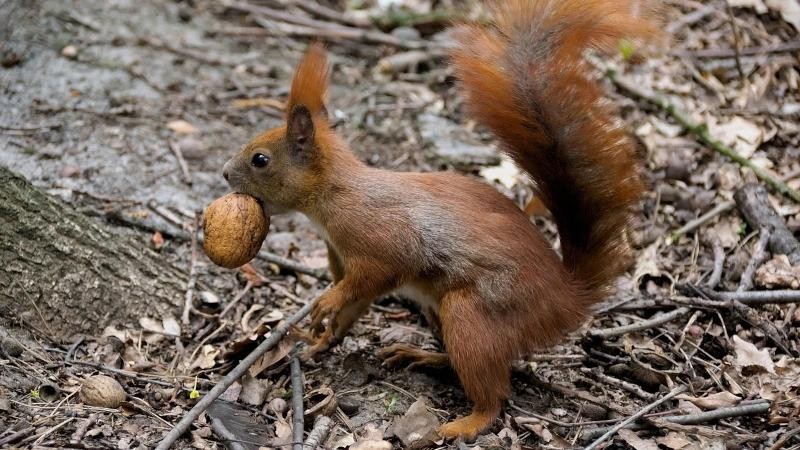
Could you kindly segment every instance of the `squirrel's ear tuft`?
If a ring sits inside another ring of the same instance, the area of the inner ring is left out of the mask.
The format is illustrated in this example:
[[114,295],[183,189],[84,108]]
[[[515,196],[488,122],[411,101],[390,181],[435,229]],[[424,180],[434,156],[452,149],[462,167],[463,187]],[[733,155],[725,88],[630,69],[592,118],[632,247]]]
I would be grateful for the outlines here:
[[287,120],[290,120],[295,108],[301,105],[305,107],[312,117],[319,115],[327,116],[327,111],[324,105],[328,82],[330,68],[328,63],[326,51],[321,43],[314,43],[308,49],[295,71],[287,104]]
[[292,154],[300,159],[300,161],[306,161],[310,159],[315,147],[314,140],[315,128],[311,113],[308,108],[303,105],[296,105],[290,112],[287,121],[287,138],[292,150]]

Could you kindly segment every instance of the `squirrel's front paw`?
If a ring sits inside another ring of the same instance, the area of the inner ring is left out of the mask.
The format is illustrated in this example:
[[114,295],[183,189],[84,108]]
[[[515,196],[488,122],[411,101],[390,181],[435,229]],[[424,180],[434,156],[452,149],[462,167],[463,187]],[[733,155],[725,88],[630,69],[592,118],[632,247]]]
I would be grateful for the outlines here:
[[323,294],[322,298],[315,304],[310,314],[311,322],[310,329],[313,331],[318,331],[322,329],[323,321],[326,318],[333,319],[333,316],[340,311],[343,305],[340,297],[336,296]]
[[310,346],[304,350],[300,358],[304,361],[314,360],[320,354],[328,350],[331,346],[335,344],[335,338],[330,328],[327,328],[324,333],[311,342],[309,342]]

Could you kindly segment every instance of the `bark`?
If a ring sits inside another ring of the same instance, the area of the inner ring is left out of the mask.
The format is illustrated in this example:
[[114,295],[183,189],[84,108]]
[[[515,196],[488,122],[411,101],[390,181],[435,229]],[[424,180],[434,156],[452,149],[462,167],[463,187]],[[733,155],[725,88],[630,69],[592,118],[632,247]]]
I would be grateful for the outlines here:
[[23,178],[0,166],[0,319],[24,324],[57,340],[76,333],[96,334],[107,325],[134,321],[145,315],[157,317],[176,311],[184,294],[186,275],[152,250],[148,246],[101,223],[82,215],[36,188]]
[[786,254],[793,265],[800,263],[800,243],[789,230],[784,220],[770,205],[767,190],[759,184],[750,183],[737,190],[734,196],[740,211],[750,226],[754,229],[761,230],[768,227],[770,235],[769,246],[772,254]]

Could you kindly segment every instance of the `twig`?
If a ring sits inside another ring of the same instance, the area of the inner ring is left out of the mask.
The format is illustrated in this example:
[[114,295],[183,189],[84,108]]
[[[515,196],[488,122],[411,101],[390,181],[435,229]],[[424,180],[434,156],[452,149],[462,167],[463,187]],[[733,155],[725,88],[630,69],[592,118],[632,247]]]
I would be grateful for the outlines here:
[[193,185],[192,184],[192,179],[191,174],[189,170],[188,165],[183,155],[179,144],[175,142],[174,143],[171,139],[167,139],[168,146],[176,158],[180,168],[184,182],[189,186]]
[[670,238],[673,242],[683,235],[696,229],[708,222],[715,217],[730,210],[735,206],[735,202],[731,201],[726,201],[721,203],[720,203],[711,210],[697,218],[690,221],[686,224],[670,234]]
[[447,54],[443,51],[435,50],[430,51],[416,50],[411,50],[404,52],[396,53],[381,59],[376,65],[376,70],[381,73],[388,74],[399,72],[425,61],[428,61],[432,59],[444,57]]
[[800,192],[793,189],[770,173],[709,134],[706,124],[695,122],[665,98],[651,91],[646,90],[630,79],[617,73],[613,68],[606,66],[600,66],[607,77],[625,92],[642,99],[662,109],[687,131],[694,135],[701,142],[707,145],[715,151],[752,170],[755,175],[777,191],[796,202],[800,203]]
[[191,253],[189,277],[187,283],[184,306],[181,318],[183,325],[190,325],[190,312],[192,308],[194,294],[197,277],[196,268],[197,254],[197,235],[199,228],[199,218],[200,214],[196,212],[194,217],[193,226],[191,234]]
[[35,430],[35,427],[30,427],[17,431],[10,435],[0,439],[0,446],[11,444],[21,439]]
[[699,292],[711,299],[720,301],[718,305],[707,305],[710,306],[722,306],[722,303],[735,300],[747,305],[780,304],[796,303],[800,302],[800,290],[784,290],[762,291],[730,292],[711,291],[687,284],[680,284],[676,285],[679,290],[693,293]]
[[[650,417],[646,416],[648,421],[652,422],[657,425],[661,422],[682,425],[691,425],[704,423],[725,418],[745,416],[766,413],[769,409],[770,403],[767,401],[762,401],[731,407],[720,408],[695,414],[677,415],[672,415],[656,417]],[[608,426],[587,431],[581,438],[588,440],[607,432],[611,429]],[[629,425],[625,428],[636,428],[635,426]]]
[[780,450],[786,443],[790,439],[794,436],[800,433],[800,427],[796,427],[796,428],[792,430],[787,432],[776,441],[773,446],[771,446],[769,450]]
[[[792,40],[794,41],[782,42],[778,44],[756,47],[751,47],[742,49],[738,52],[740,56],[755,56],[773,53],[778,53],[795,52],[800,50],[800,40]],[[687,52],[679,52],[674,54],[677,56],[689,56],[697,58],[730,58],[735,57],[737,53],[735,49],[706,49]]]
[[235,296],[233,300],[231,300],[219,314],[218,319],[222,319],[250,290],[254,287],[254,283],[248,280],[244,288]]
[[248,447],[240,443],[236,435],[226,427],[224,422],[218,417],[213,417],[211,420],[211,426],[214,433],[227,443],[225,447],[230,450],[247,450]]
[[[755,230],[761,230],[768,226],[771,230],[769,245],[773,254],[786,254],[792,264],[800,264],[800,243],[787,226],[785,221],[771,205],[767,191],[762,185],[755,183],[748,183],[737,190],[734,195],[739,210],[750,227]],[[782,177],[783,181],[791,179],[792,173]]]
[[671,35],[674,34],[682,28],[700,21],[706,17],[716,12],[716,5],[706,5],[706,6],[683,16],[679,19],[669,24],[666,28],[667,34]]
[[331,281],[330,276],[326,269],[316,269],[309,267],[297,262],[270,252],[263,250],[258,253],[258,257],[268,262],[273,263],[281,267],[295,272],[309,275],[324,281]]
[[231,385],[238,379],[265,353],[277,344],[291,328],[306,316],[318,301],[319,296],[291,316],[284,322],[280,324],[267,336],[265,340],[248,355],[195,405],[162,440],[155,450],[168,450],[177,439],[189,429],[194,421]]
[[617,386],[629,392],[646,401],[652,401],[656,399],[655,394],[649,393],[642,390],[638,385],[622,380],[613,377],[605,374],[598,370],[586,367],[581,367],[580,371],[593,376],[599,380],[612,385]]
[[644,415],[661,404],[686,391],[687,387],[682,385],[674,389],[664,397],[646,406],[627,419],[612,427],[605,433],[583,449],[585,450],[592,450],[596,448],[601,444],[613,436],[615,433],[629,424],[637,420]]
[[759,238],[754,247],[753,252],[746,268],[741,276],[737,292],[749,291],[753,286],[753,278],[756,270],[760,265],[764,263],[769,256],[766,251],[771,233],[767,227],[761,229]]
[[706,284],[709,289],[715,289],[719,283],[720,283],[724,266],[725,256],[725,250],[719,240],[714,240],[713,244],[714,262],[713,270]]
[[51,434],[64,426],[69,423],[75,420],[75,417],[70,417],[61,422],[38,435],[32,436],[27,438],[20,443],[24,444],[31,441],[35,439],[34,443],[32,445],[33,448],[37,447],[44,439],[47,436]]
[[314,450],[321,446],[327,437],[329,432],[333,425],[333,420],[327,416],[320,415],[316,418],[314,426],[303,445],[304,448]]
[[70,443],[75,444],[80,443],[88,430],[97,420],[98,416],[94,413],[91,413],[88,418],[84,420],[77,426],[75,431],[70,438]]
[[742,84],[746,83],[746,79],[744,71],[742,67],[740,52],[741,51],[740,46],[739,29],[736,23],[735,18],[732,7],[730,3],[730,0],[726,0],[726,6],[727,12],[733,33],[734,43],[734,53],[737,70],[739,74]]
[[326,37],[357,40],[374,43],[391,45],[402,48],[411,49],[423,48],[427,46],[426,42],[401,39],[389,34],[378,31],[357,28],[320,21],[263,6],[252,5],[242,2],[226,1],[222,4],[229,8],[265,17],[271,20],[297,25],[316,32],[316,37]]
[[300,366],[300,362],[298,356],[294,355],[291,360],[292,406],[293,415],[292,424],[292,428],[293,450],[303,450],[303,430],[304,426],[303,391],[303,375]]
[[650,319],[637,322],[629,325],[612,328],[596,330],[591,330],[588,334],[593,337],[606,338],[625,334],[630,332],[648,329],[669,322],[687,313],[691,310],[686,307],[681,307],[669,312],[658,315]]
[[298,6],[302,9],[310,13],[326,19],[335,21],[347,25],[358,27],[368,27],[372,25],[371,20],[367,19],[361,20],[355,17],[351,17],[343,13],[310,0],[292,0],[292,3]]
[[765,413],[769,410],[770,405],[769,401],[765,401],[731,407],[718,408],[713,410],[700,413],[684,415],[676,415],[660,417],[656,420],[662,420],[673,423],[684,425],[693,425],[726,418],[735,417]]

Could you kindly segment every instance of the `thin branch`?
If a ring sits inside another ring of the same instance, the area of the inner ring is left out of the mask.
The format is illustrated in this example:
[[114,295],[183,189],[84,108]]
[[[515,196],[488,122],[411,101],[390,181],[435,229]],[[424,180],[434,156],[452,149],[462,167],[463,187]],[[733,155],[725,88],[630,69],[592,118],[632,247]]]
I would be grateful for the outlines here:
[[674,389],[662,398],[654,402],[649,404],[627,419],[612,427],[605,433],[583,449],[585,450],[592,450],[596,448],[601,444],[613,436],[615,433],[624,428],[629,424],[634,422],[647,413],[661,404],[686,391],[688,387],[683,385]]
[[708,222],[715,217],[728,211],[732,210],[736,203],[732,201],[726,201],[721,203],[720,203],[711,210],[697,218],[692,220],[677,230],[670,234],[670,240],[675,241],[680,237],[685,234],[693,231]]
[[625,92],[648,102],[662,109],[687,131],[694,135],[699,141],[707,145],[715,151],[731,159],[737,163],[752,170],[757,177],[765,182],[778,192],[800,204],[800,192],[793,189],[766,170],[751,161],[720,141],[711,136],[705,123],[699,123],[692,120],[684,113],[678,110],[676,106],[665,98],[651,91],[646,90],[632,80],[619,74],[612,68],[601,64],[600,67],[609,79]]
[[319,415],[315,421],[315,425],[309,434],[303,446],[308,449],[314,450],[323,444],[329,433],[334,423],[332,419],[329,416]]
[[162,440],[155,450],[168,450],[182,434],[188,431],[194,421],[231,385],[238,379],[265,353],[278,344],[292,326],[301,321],[311,310],[317,302],[319,297],[309,302],[302,308],[270,332],[266,339],[247,356],[196,404],[175,426]]
[[606,338],[625,334],[630,332],[648,329],[671,321],[679,317],[688,313],[690,309],[686,307],[681,307],[669,312],[658,315],[650,319],[637,322],[629,325],[612,328],[596,330],[590,330],[589,335],[593,337]]
[[181,149],[179,144],[169,139],[167,141],[168,146],[176,158],[180,168],[183,180],[188,186],[192,186],[192,179],[191,174],[189,170],[188,165],[184,157]]
[[264,250],[263,250],[258,253],[257,257],[286,269],[290,270],[294,272],[309,275],[324,281],[331,281],[330,276],[326,269],[315,269],[304,265],[298,262],[292,260]]
[[199,213],[196,212],[193,222],[193,226],[191,234],[191,255],[189,276],[186,289],[184,307],[181,318],[183,324],[187,326],[190,322],[190,312],[192,308],[197,275],[196,265],[198,252],[197,251],[197,235],[199,228]]
[[771,236],[771,231],[766,227],[761,229],[759,238],[754,247],[753,252],[747,266],[741,276],[737,292],[749,291],[753,286],[754,281],[753,280],[755,272],[767,259],[769,255],[766,250]]
[[303,392],[303,375],[297,355],[294,355],[291,360],[292,406],[293,415],[292,424],[292,430],[293,450],[303,450],[303,431],[304,425]]
[[725,250],[719,240],[715,240],[713,244],[714,264],[713,270],[707,282],[706,286],[710,289],[715,289],[719,283],[720,283],[724,266],[725,256]]

